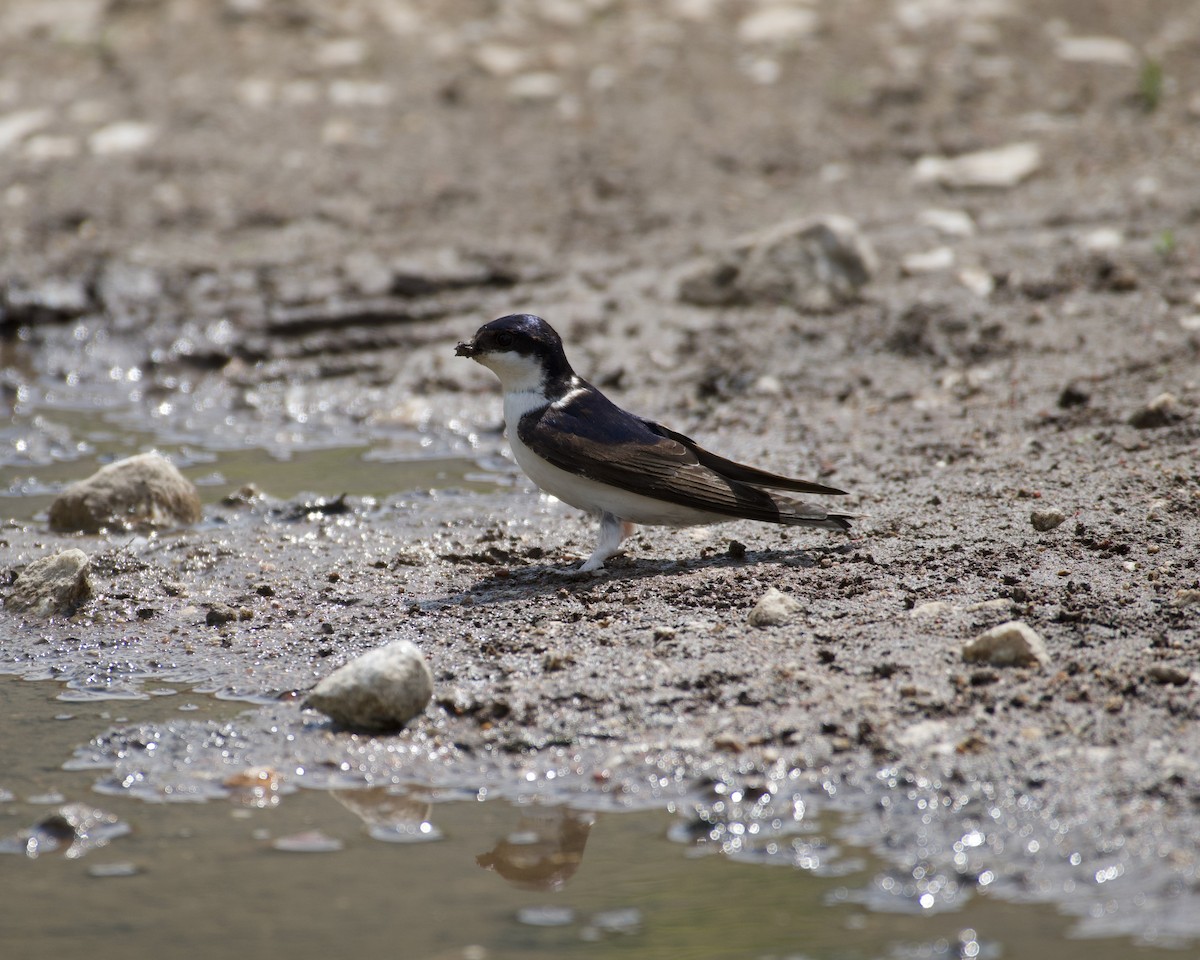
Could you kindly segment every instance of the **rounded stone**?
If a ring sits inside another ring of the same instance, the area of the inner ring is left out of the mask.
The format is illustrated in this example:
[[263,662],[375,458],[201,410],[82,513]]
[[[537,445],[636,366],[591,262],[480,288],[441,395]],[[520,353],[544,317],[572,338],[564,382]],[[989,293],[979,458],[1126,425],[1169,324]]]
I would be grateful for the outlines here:
[[202,517],[201,504],[195,487],[161,454],[150,452],[124,459],[105,466],[91,476],[68,486],[53,502],[49,511],[49,526],[54,531],[94,533],[106,529],[170,528],[194,524]]
[[429,668],[417,647],[411,641],[401,640],[371,651],[339,668],[319,682],[309,694],[305,704],[322,712],[343,727],[369,731],[390,731],[400,729],[422,712],[432,696],[433,682]]
[[966,642],[962,649],[963,660],[967,662],[984,663],[999,667],[1014,666],[1045,666],[1049,664],[1050,657],[1044,642],[1038,633],[1021,621],[1011,621],[999,625]]
[[778,625],[785,623],[801,608],[800,602],[775,588],[771,587],[759,600],[749,614],[748,621],[752,626],[760,627]]

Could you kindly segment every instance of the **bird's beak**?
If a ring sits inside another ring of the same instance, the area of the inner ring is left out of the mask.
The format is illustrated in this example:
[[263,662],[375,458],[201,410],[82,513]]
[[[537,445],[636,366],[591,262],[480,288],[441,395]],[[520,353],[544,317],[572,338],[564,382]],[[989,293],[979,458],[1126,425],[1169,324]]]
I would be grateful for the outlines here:
[[456,348],[456,356],[472,358],[476,356],[477,350],[474,341],[469,342],[459,342]]

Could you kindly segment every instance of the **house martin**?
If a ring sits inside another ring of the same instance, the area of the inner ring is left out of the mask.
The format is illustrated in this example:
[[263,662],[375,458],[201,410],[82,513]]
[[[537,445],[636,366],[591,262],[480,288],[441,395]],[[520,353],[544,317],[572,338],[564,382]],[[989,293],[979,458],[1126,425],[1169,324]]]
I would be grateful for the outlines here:
[[582,574],[600,570],[606,560],[615,555],[637,524],[679,527],[743,519],[844,531],[849,530],[851,517],[771,491],[784,490],[807,494],[844,495],[844,491],[813,482],[789,478],[728,460],[705,450],[688,437],[619,408],[598,389],[575,374],[566,357],[560,336],[542,318],[527,314],[505,316],[481,327],[471,341],[457,344],[456,355],[472,359],[496,373],[504,392],[504,419],[515,460],[537,486],[562,501],[600,517],[599,538],[595,550],[576,572]]

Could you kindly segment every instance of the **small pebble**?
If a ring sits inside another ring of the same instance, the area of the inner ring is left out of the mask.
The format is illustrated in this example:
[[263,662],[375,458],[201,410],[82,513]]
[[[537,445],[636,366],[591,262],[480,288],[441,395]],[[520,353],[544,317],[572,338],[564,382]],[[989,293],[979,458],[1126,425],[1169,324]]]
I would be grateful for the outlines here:
[[952,267],[955,262],[955,253],[949,246],[940,246],[929,250],[912,253],[904,256],[901,262],[901,269],[904,274],[909,276],[946,270]]
[[475,64],[493,77],[512,77],[521,71],[529,60],[524,50],[509,45],[497,43],[484,43],[475,50],[473,57]]
[[983,188],[1000,189],[1013,187],[1025,180],[1040,168],[1042,161],[1041,151],[1036,143],[1021,142],[994,149],[964,154],[951,158],[940,156],[924,156],[914,166],[913,176],[917,183],[934,183],[953,188]]
[[1011,621],[993,628],[965,643],[962,649],[962,655],[965,662],[985,663],[995,666],[1045,666],[1049,664],[1050,657],[1043,640],[1032,628],[1020,621]]
[[1117,37],[1095,36],[1078,36],[1059,38],[1056,48],[1058,58],[1067,62],[1097,64],[1132,67],[1138,64],[1141,58],[1136,48],[1127,41]]
[[511,99],[530,102],[554,99],[562,93],[563,86],[560,78],[557,74],[550,72],[532,72],[519,75],[513,78],[508,86],[508,94]]
[[959,283],[978,297],[985,298],[991,295],[995,288],[995,280],[990,272],[984,269],[976,267],[965,267],[956,274]]
[[975,234],[975,224],[971,216],[965,211],[954,209],[929,208],[923,211],[918,215],[918,222],[935,230],[942,235],[952,237],[969,237]]
[[1033,510],[1030,515],[1030,521],[1034,529],[1039,532],[1046,532],[1052,530],[1066,521],[1066,514],[1060,509],[1051,507]]
[[929,601],[915,605],[910,612],[910,616],[915,619],[924,619],[938,617],[953,612],[954,608],[952,604],[946,601]]
[[791,619],[793,615],[801,609],[801,604],[795,598],[791,597],[772,587],[762,596],[749,614],[748,621],[752,626],[761,627],[779,625],[784,623]]
[[1181,668],[1165,664],[1152,664],[1147,671],[1147,678],[1158,684],[1181,686],[1187,684],[1191,678],[1189,673]]
[[152,124],[134,121],[123,121],[107,125],[94,132],[88,139],[89,150],[95,155],[100,156],[139,152],[147,148],[157,138],[157,130]]
[[812,36],[820,25],[816,11],[801,7],[772,4],[763,7],[745,16],[739,23],[737,29],[738,38],[747,44],[772,44],[787,43]]

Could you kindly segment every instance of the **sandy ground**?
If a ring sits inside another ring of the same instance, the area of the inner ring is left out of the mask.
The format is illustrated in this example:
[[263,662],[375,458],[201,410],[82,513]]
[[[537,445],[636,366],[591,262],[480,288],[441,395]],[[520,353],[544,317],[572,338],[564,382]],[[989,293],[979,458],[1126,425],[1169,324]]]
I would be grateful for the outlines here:
[[[574,366],[624,404],[738,458],[845,487],[861,520],[850,538],[738,524],[692,532],[644,530],[601,578],[566,582],[549,571],[591,551],[591,524],[520,481],[495,495],[408,494],[334,514],[297,503],[209,504],[202,527],[154,540],[58,537],[25,522],[4,529],[9,577],[35,556],[74,544],[92,553],[98,597],[69,621],[5,626],[5,661],[86,685],[184,681],[270,700],[257,720],[116,730],[90,749],[149,791],[219,780],[230,763],[307,766],[311,779],[490,781],[503,791],[591,796],[591,803],[652,803],[683,795],[698,825],[771,822],[797,798],[862,810],[861,833],[897,864],[876,893],[934,907],[978,887],[1052,900],[1084,917],[1084,928],[1160,938],[1200,936],[1195,837],[1200,834],[1200,601],[1200,363],[1200,8],[1184,0],[1134,4],[898,1],[771,5],[713,1],[478,2],[13,2],[0,11],[0,349],[16,464],[72,447],[19,415],[44,403],[112,403],[155,431],[204,446],[246,442],[274,449],[366,439],[493,458],[504,450],[494,382],[452,350],[484,320],[520,309],[544,315],[564,334]],[[854,219],[880,265],[858,301],[824,314],[761,301],[703,308],[679,300],[676,279],[693,259],[778,222],[826,213]],[[383,741],[339,735],[279,693],[305,687],[357,653],[399,636],[417,641],[435,671],[435,701],[410,733]],[[1011,186],[971,189],[921,181],[922,160],[1018,143],[1036,145],[1035,169]],[[1045,670],[964,663],[963,643],[1005,620],[1023,620],[1046,641]],[[786,624],[757,629],[747,615],[771,586],[799,602]],[[1039,532],[1030,513],[1054,509],[1066,520]],[[208,626],[214,603],[246,616]]]

